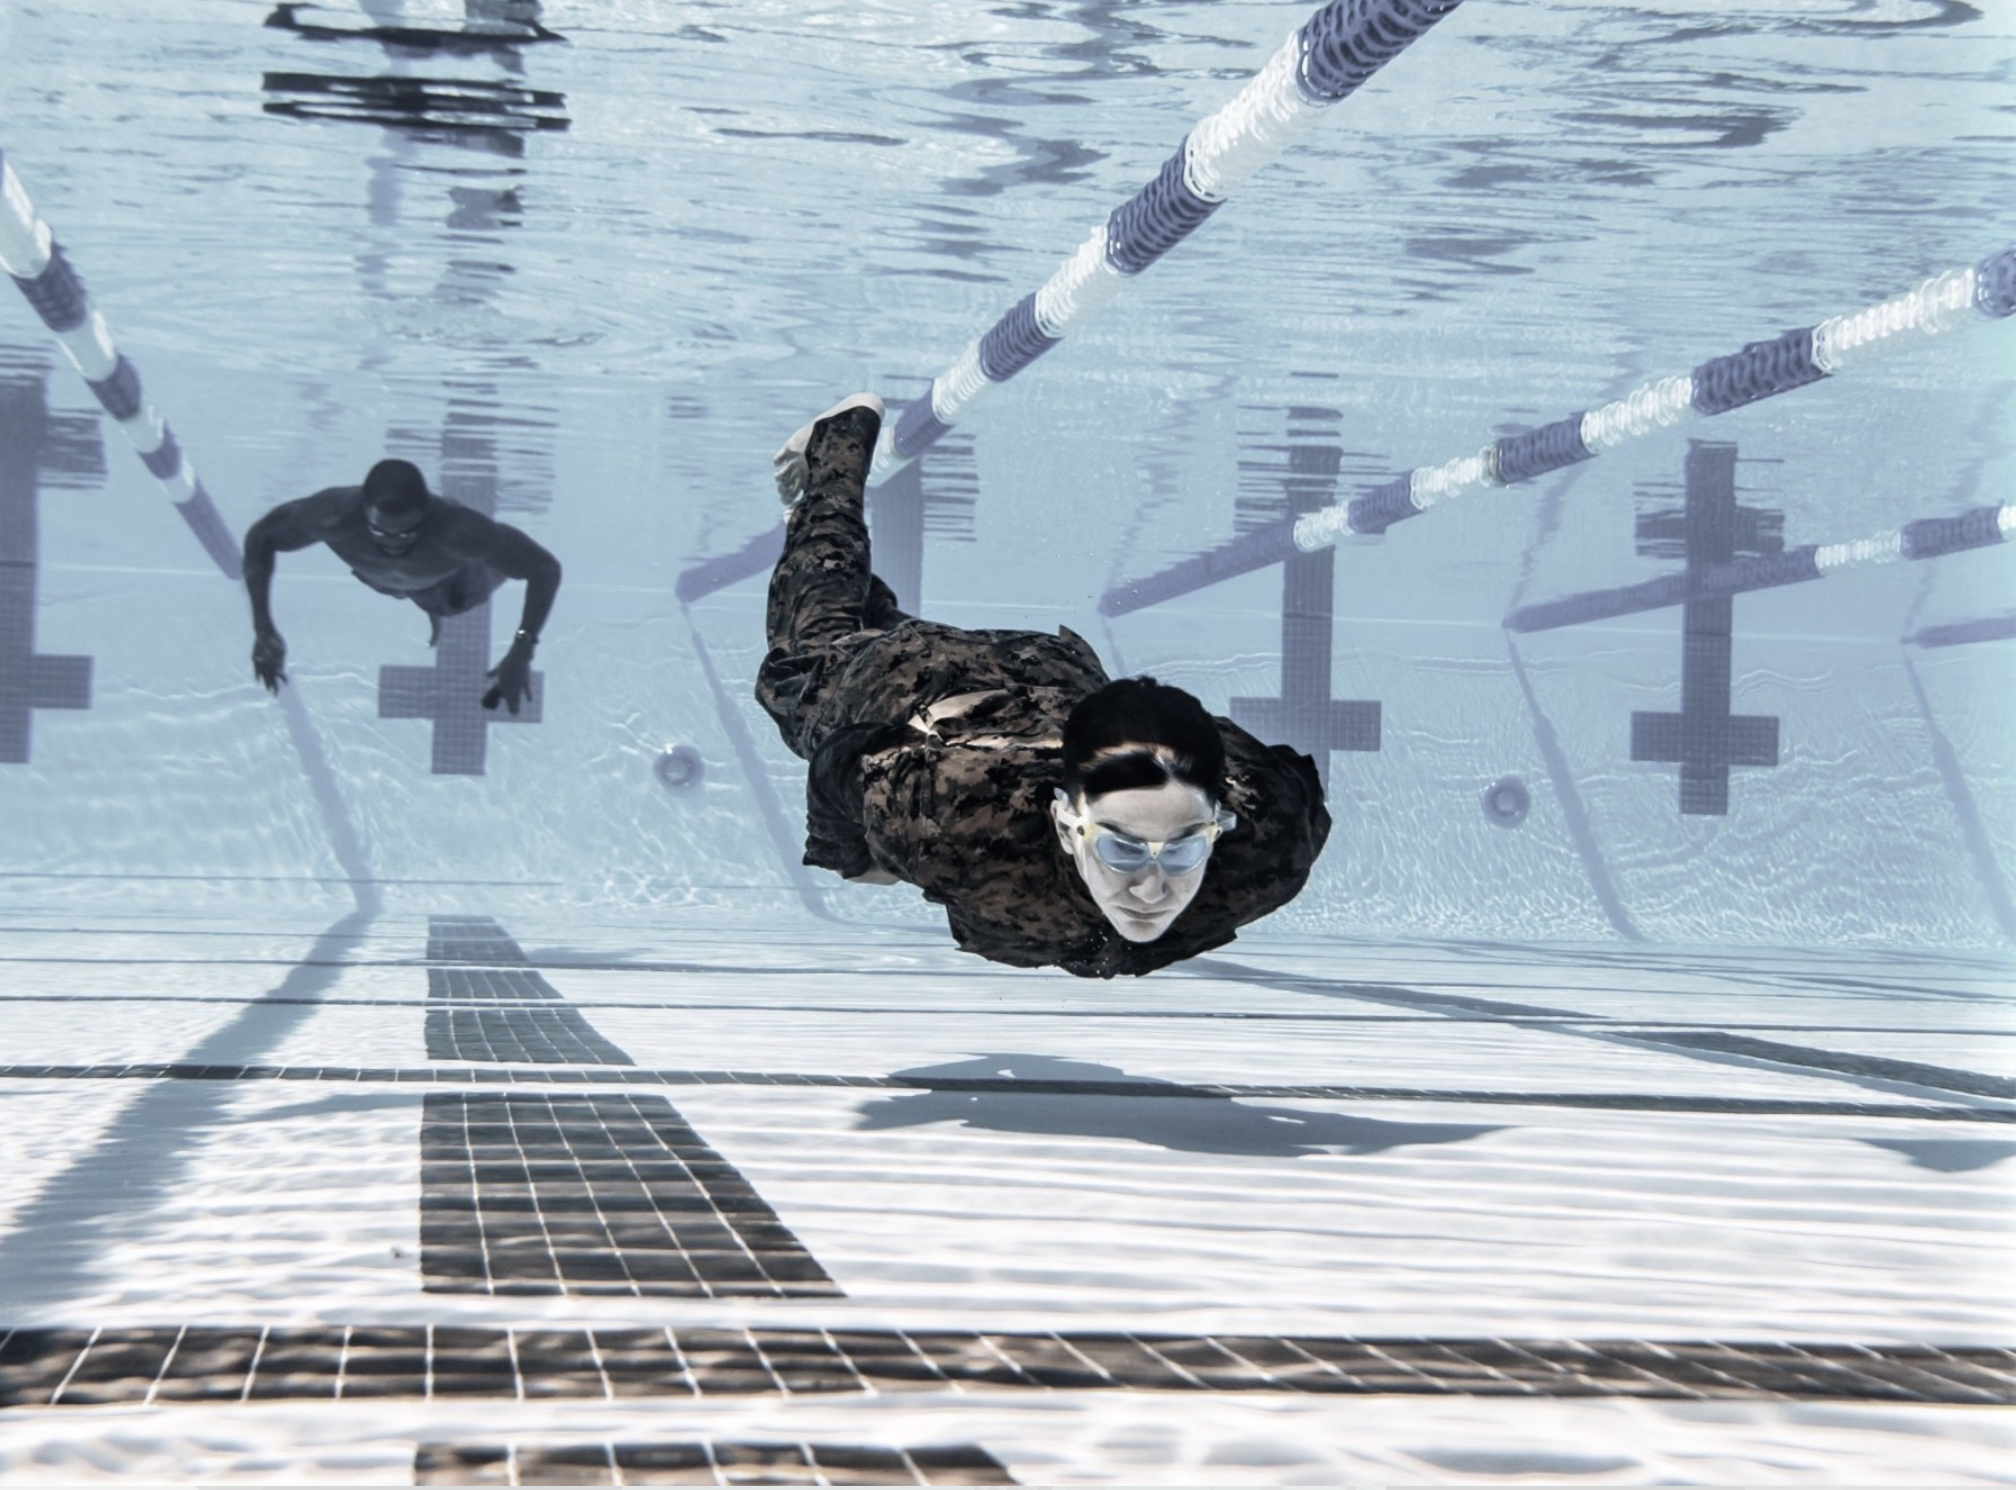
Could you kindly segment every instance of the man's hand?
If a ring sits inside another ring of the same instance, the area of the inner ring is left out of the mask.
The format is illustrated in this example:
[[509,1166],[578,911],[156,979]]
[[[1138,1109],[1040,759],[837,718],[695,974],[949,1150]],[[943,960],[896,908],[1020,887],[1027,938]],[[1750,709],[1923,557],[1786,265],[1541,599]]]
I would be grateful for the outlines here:
[[256,633],[252,659],[256,679],[276,695],[281,684],[286,681],[284,666],[286,655],[286,644],[278,631],[267,630]]
[[494,710],[501,701],[507,704],[512,715],[520,713],[521,700],[532,698],[530,675],[534,644],[522,639],[514,642],[503,658],[487,675],[495,680],[495,684],[483,697],[482,704],[485,709]]

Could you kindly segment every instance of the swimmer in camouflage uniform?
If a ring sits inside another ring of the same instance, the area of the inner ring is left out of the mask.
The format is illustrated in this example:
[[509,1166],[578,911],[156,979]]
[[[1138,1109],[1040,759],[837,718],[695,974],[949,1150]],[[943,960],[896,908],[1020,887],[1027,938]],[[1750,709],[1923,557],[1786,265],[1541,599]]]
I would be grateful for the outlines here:
[[755,692],[789,747],[809,763],[806,862],[859,882],[912,884],[944,909],[960,948],[1017,967],[1054,965],[1086,978],[1146,973],[1233,941],[1236,929],[1276,910],[1301,891],[1331,827],[1313,761],[1285,746],[1266,746],[1228,719],[1211,717],[1191,694],[1144,677],[1111,681],[1091,647],[1075,633],[961,629],[905,615],[871,567],[863,491],[884,410],[873,394],[849,398],[797,432],[776,457],[778,489],[790,506],[785,550],[769,584],[766,655]]

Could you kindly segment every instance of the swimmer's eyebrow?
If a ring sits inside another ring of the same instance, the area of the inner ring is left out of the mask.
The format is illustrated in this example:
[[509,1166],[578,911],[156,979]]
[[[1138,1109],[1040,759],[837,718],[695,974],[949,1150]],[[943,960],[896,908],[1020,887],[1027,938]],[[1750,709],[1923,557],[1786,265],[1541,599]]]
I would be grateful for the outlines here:
[[[1137,842],[1145,842],[1150,841],[1133,834],[1130,830],[1105,820],[1093,819],[1094,824],[1110,832]],[[1214,825],[1214,821],[1195,823],[1185,827],[1163,842],[1174,842],[1198,834]]]

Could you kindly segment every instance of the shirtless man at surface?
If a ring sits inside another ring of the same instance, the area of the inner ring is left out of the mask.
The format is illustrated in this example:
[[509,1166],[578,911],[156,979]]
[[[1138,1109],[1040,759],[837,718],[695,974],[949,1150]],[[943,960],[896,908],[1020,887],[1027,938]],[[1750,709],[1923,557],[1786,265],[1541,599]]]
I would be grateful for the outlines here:
[[431,494],[419,469],[396,458],[376,463],[361,486],[332,487],[272,509],[247,532],[242,563],[256,631],[252,662],[257,679],[275,694],[285,679],[286,646],[271,617],[270,594],[276,555],[325,543],[367,587],[412,601],[432,617],[431,646],[439,636],[440,620],[478,607],[509,578],[528,582],[522,621],[509,651],[488,674],[496,682],[481,702],[489,709],[504,701],[514,715],[529,695],[532,656],[560,584],[561,566],[554,556],[522,532],[451,500]]

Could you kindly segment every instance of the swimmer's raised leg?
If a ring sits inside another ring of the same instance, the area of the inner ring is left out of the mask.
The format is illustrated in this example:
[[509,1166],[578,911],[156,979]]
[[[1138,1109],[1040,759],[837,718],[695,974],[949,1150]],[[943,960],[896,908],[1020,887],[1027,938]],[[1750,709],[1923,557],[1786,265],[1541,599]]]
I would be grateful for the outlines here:
[[776,457],[780,493],[786,489],[788,470],[802,490],[787,519],[785,551],[773,572],[765,611],[769,647],[802,654],[861,630],[872,591],[871,555],[864,503],[865,481],[882,421],[883,403],[872,394],[857,394],[817,417],[790,439]]

